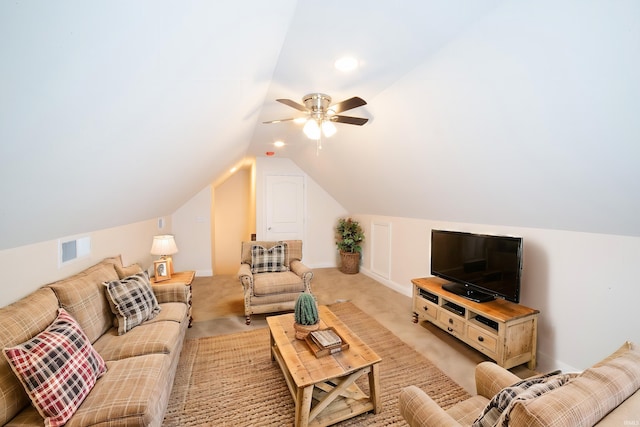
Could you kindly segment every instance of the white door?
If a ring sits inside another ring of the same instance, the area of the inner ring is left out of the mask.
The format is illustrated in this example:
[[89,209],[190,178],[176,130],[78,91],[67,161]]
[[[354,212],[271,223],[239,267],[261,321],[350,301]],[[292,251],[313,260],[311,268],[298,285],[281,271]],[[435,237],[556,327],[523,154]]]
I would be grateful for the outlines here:
[[293,240],[298,239],[303,240],[304,220],[304,177],[291,175],[268,175],[266,178],[266,203],[265,240],[277,241],[280,240]]

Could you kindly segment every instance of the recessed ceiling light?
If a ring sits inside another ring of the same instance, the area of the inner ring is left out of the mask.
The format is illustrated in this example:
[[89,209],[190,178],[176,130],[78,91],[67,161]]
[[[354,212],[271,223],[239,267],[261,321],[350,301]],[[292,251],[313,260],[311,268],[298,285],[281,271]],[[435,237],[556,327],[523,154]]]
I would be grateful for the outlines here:
[[275,147],[282,147],[286,144],[283,141],[279,140],[277,141],[275,141],[274,144]]
[[334,65],[336,69],[343,72],[347,72],[355,70],[358,67],[359,63],[357,59],[353,57],[345,56],[335,61]]
[[232,167],[234,168],[231,168],[230,172],[233,173],[236,171],[237,171],[237,167]]

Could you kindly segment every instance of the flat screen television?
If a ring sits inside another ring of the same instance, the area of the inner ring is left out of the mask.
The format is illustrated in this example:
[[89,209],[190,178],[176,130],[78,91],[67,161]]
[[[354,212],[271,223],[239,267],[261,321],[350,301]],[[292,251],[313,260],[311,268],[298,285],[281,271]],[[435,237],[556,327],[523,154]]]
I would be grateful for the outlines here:
[[517,237],[477,234],[464,232],[441,230],[432,230],[431,241],[431,274],[452,282],[443,285],[443,289],[477,302],[491,301],[497,297],[518,303],[520,298],[520,292],[523,256],[523,238]]

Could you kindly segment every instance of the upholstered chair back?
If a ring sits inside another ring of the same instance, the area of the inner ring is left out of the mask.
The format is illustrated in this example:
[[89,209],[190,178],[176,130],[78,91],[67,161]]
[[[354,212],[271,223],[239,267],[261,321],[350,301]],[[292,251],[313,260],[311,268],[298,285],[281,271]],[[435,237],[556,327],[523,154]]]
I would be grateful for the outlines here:
[[296,260],[301,261],[302,257],[302,240],[286,240],[284,241],[248,241],[242,242],[241,257],[241,263],[247,264],[251,265],[252,257],[251,249],[255,245],[263,246],[265,249],[269,249],[278,244],[282,243],[286,243],[285,261],[284,262],[285,266],[290,267],[290,262]]

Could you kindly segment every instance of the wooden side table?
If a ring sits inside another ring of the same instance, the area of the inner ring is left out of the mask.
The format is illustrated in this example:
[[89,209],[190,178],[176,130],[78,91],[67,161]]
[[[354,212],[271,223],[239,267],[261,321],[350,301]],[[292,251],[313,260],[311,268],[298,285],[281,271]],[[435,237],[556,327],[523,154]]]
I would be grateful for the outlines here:
[[173,284],[183,284],[189,287],[189,298],[188,302],[189,312],[189,323],[188,328],[192,327],[193,318],[192,315],[192,283],[195,277],[195,271],[191,270],[186,271],[176,272],[171,274],[171,278],[167,280],[163,280],[158,282],[153,282],[158,285]]

